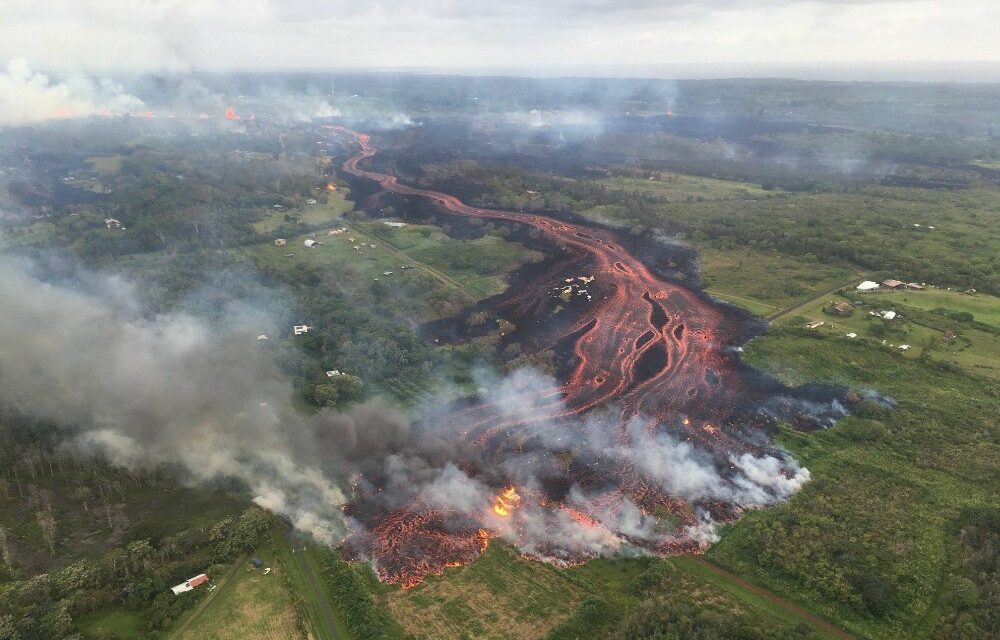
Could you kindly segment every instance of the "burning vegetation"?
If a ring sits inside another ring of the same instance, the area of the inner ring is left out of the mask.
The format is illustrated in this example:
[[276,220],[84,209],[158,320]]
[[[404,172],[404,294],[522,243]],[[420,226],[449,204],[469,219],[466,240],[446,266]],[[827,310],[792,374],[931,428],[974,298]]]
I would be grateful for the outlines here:
[[453,445],[446,471],[426,479],[426,463],[399,456],[392,472],[371,472],[345,511],[352,526],[343,546],[349,557],[372,560],[380,579],[408,587],[448,567],[474,560],[494,536],[510,541],[528,556],[565,564],[630,548],[664,555],[701,550],[714,540],[714,523],[735,520],[743,510],[785,499],[808,479],[809,473],[767,442],[766,431],[776,418],[806,429],[825,426],[845,413],[840,389],[821,387],[793,390],[741,363],[735,346],[761,328],[750,317],[663,277],[635,254],[614,232],[531,213],[481,209],[463,203],[453,196],[399,184],[395,177],[361,168],[362,161],[376,154],[368,136],[332,126],[327,129],[351,135],[362,149],[342,165],[348,175],[374,181],[387,192],[430,199],[442,215],[521,225],[536,230],[538,241],[551,247],[552,258],[503,296],[491,301],[486,313],[512,328],[500,337],[532,350],[555,350],[560,364],[556,378],[521,369],[505,379],[484,381],[483,391],[421,421],[418,431]]

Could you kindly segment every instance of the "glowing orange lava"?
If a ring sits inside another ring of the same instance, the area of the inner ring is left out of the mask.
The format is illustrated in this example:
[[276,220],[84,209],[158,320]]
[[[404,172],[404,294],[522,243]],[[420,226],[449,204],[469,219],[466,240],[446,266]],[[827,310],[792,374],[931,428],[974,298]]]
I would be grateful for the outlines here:
[[515,487],[509,487],[500,494],[494,501],[493,512],[502,517],[509,517],[511,513],[516,507],[522,498],[516,492]]
[[241,118],[237,111],[232,107],[228,107],[225,113],[226,120],[235,121],[241,120]]

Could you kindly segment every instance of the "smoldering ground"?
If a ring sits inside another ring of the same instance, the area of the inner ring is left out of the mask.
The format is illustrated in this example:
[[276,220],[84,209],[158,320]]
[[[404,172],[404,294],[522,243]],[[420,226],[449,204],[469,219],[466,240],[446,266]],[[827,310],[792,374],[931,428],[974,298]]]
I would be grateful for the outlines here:
[[[0,401],[28,414],[56,421],[70,434],[62,447],[81,454],[99,454],[126,468],[148,468],[165,463],[183,469],[190,483],[203,483],[222,478],[239,480],[256,503],[287,518],[296,527],[329,544],[370,525],[341,511],[351,499],[374,500],[381,511],[403,508],[441,509],[489,529],[536,557],[559,560],[669,545],[701,545],[714,539],[712,513],[702,509],[679,529],[664,531],[653,516],[614,488],[579,484],[559,456],[568,453],[580,463],[634,469],[663,492],[697,504],[723,501],[751,508],[786,499],[808,479],[808,472],[779,452],[735,454],[726,461],[666,434],[651,435],[640,420],[632,424],[629,445],[613,439],[600,412],[572,422],[538,419],[552,411],[523,400],[559,385],[555,379],[524,369],[502,378],[485,369],[479,376],[480,394],[468,402],[491,405],[507,419],[532,423],[524,435],[532,441],[520,454],[497,458],[463,438],[452,407],[431,396],[416,410],[417,420],[374,400],[340,412],[327,410],[308,416],[290,407],[291,385],[256,339],[262,316],[259,311],[234,313],[213,323],[189,313],[146,314],[132,285],[119,278],[86,273],[69,286],[44,282],[24,263],[0,263]],[[499,518],[491,508],[500,488],[515,484],[524,495],[516,519]],[[556,500],[570,509],[554,508],[550,497],[553,480],[565,488]]]

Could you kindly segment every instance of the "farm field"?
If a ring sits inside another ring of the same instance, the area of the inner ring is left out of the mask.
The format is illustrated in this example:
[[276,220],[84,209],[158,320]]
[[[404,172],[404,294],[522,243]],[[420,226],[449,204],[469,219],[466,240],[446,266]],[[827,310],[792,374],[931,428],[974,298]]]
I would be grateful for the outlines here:
[[701,177],[672,172],[659,172],[648,178],[618,176],[596,180],[596,183],[612,189],[653,195],[664,198],[669,202],[696,200],[719,200],[757,198],[764,197],[773,192],[765,191],[757,184]]
[[336,236],[317,231],[315,239],[324,244],[310,248],[303,246],[308,234],[289,238],[285,246],[279,248],[268,242],[241,248],[263,269],[282,271],[294,270],[304,266],[320,268],[336,274],[341,285],[350,290],[369,289],[376,283],[390,293],[396,288],[409,293],[399,302],[409,306],[419,317],[433,318],[441,310],[420,306],[418,291],[444,290],[467,304],[501,292],[506,288],[505,275],[523,261],[536,261],[541,257],[518,244],[491,235],[472,240],[451,240],[433,226],[413,225],[395,230],[377,221],[368,223],[344,222],[336,224],[349,230]]
[[471,637],[504,640],[544,638],[547,630],[569,616],[585,592],[581,585],[554,567],[525,560],[499,545],[493,545],[484,555],[471,565],[450,569],[442,576],[433,577],[413,589],[391,591],[386,597],[388,609],[407,633],[426,640],[439,638],[451,640]]
[[[168,640],[306,640],[308,636],[303,626],[297,604],[298,598],[292,588],[288,571],[271,544],[265,544],[249,556],[258,558],[264,563],[260,569],[253,569],[246,560],[238,562],[231,576],[218,586],[217,593],[209,593],[191,615],[181,620],[174,631],[167,635]],[[266,576],[263,572],[268,566],[271,570]]]
[[[826,296],[778,320],[779,325],[800,326],[819,319],[825,323],[813,331],[836,339],[855,343],[858,349],[874,348],[893,350],[910,359],[929,357],[937,361],[952,362],[970,372],[1000,379],[1000,338],[998,334],[955,319],[951,314],[967,312],[970,307],[980,311],[990,306],[967,303],[965,294],[936,296],[928,300],[922,300],[923,292],[915,292],[872,295]],[[850,317],[842,317],[829,314],[822,310],[834,302],[849,302],[862,299],[865,304],[856,308]],[[899,315],[890,321],[870,315],[883,311],[896,311]],[[955,331],[956,337],[949,340],[945,335],[947,331]],[[928,307],[945,311],[936,313],[922,311]],[[855,333],[859,336],[853,339],[847,338],[846,333]],[[899,349],[900,345],[908,345],[906,352]],[[992,297],[983,295],[985,301]],[[955,307],[945,306],[958,303]]]
[[698,260],[705,288],[712,295],[738,306],[742,306],[759,316],[766,317],[803,299],[814,293],[846,282],[858,274],[857,269],[846,265],[829,265],[816,260],[807,260],[779,254],[743,249],[719,250],[708,246],[699,250]]

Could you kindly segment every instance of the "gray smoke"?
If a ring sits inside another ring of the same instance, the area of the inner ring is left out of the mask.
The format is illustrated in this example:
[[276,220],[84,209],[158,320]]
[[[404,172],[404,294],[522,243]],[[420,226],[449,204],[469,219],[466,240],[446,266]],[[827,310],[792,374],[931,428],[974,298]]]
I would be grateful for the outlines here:
[[397,416],[376,406],[364,405],[347,414],[304,417],[290,408],[291,387],[258,345],[256,328],[235,319],[217,327],[185,313],[143,317],[132,288],[118,278],[87,277],[87,291],[45,283],[29,274],[24,265],[0,264],[0,400],[29,414],[53,420],[76,434],[63,446],[84,453],[101,453],[120,466],[145,469],[162,464],[180,465],[195,483],[230,477],[244,482],[257,503],[289,518],[296,526],[330,543],[343,529],[339,509],[346,499],[335,477],[337,460],[343,455],[330,440],[316,437],[320,425],[331,427],[347,443],[351,432],[358,443],[356,422],[392,423]]
[[95,79],[81,75],[73,75],[61,82],[57,82],[43,74],[32,71],[27,61],[22,58],[15,58],[8,62],[5,70],[0,72],[0,126],[23,124],[56,118],[77,117],[99,114],[118,114],[143,109],[143,102],[136,97],[125,92],[121,86],[107,79]]
[[[42,282],[25,264],[0,263],[0,401],[33,415],[53,420],[72,432],[64,447],[83,454],[101,454],[123,467],[142,469],[164,464],[182,467],[192,483],[227,478],[240,480],[259,505],[286,517],[298,528],[330,544],[344,534],[345,487],[377,478],[379,499],[394,507],[418,504],[469,514],[530,555],[552,561],[635,550],[635,546],[714,541],[714,522],[697,504],[723,500],[740,508],[754,508],[789,498],[810,476],[787,456],[745,453],[723,460],[687,441],[649,429],[642,418],[632,421],[627,444],[613,437],[614,410],[593,413],[574,421],[552,421],[542,417],[563,412],[530,399],[548,396],[560,385],[554,378],[524,368],[502,378],[487,370],[478,373],[479,401],[499,411],[503,419],[523,423],[520,432],[541,445],[498,464],[481,460],[438,395],[424,403],[424,416],[418,421],[373,401],[344,412],[325,411],[308,417],[290,407],[291,387],[256,338],[262,322],[261,312],[232,314],[214,324],[185,312],[145,316],[133,286],[118,278],[84,274],[71,287]],[[696,523],[671,530],[622,494],[570,486],[564,506],[545,503],[541,478],[566,473],[558,451],[635,470],[666,493],[695,504]],[[492,508],[500,487],[513,482],[522,496],[515,518],[497,516]]]

